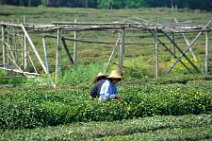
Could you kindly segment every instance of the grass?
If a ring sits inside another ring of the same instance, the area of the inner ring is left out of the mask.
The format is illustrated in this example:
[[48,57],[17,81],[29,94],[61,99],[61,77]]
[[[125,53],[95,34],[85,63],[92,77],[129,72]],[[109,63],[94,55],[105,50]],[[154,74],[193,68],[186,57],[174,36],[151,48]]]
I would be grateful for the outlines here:
[[[8,21],[21,22],[25,15],[28,23],[50,23],[53,21],[73,21],[76,19],[81,22],[108,22],[121,21],[126,19],[129,20],[136,20],[132,17],[141,17],[148,20],[156,22],[166,22],[171,21],[175,18],[179,20],[179,21],[192,20],[193,24],[204,24],[211,18],[211,12],[199,11],[185,9],[181,9],[177,12],[167,8],[143,8],[139,9],[117,10],[91,9],[69,8],[35,8],[7,6],[1,6],[0,21]],[[153,77],[154,75],[154,46],[152,37],[147,38],[141,37],[150,33],[143,32],[126,32],[126,43],[140,43],[145,45],[126,46],[125,58],[126,62],[124,65],[132,70],[138,71],[142,75],[135,74],[135,76],[140,78],[144,76]],[[87,32],[81,32],[77,34],[77,38],[79,39],[95,41],[103,41],[114,42],[114,45],[104,45],[92,44],[78,43],[78,56],[77,63],[85,65],[92,64],[101,64],[105,67],[119,34],[115,33],[100,31],[96,32],[91,31]],[[164,74],[174,60],[168,52],[159,44],[159,53],[160,58],[159,60],[160,66],[159,70],[161,76]],[[56,39],[47,39],[47,46],[51,72],[54,72],[55,68],[55,55]],[[199,58],[201,71],[203,72],[204,64],[204,56],[200,54],[204,51],[204,34],[199,41],[194,46],[195,52]],[[44,59],[44,55],[41,42],[42,35],[37,33],[30,33],[33,42]],[[72,67],[67,61],[68,59],[63,48],[62,47],[61,56],[61,66],[65,69]],[[182,48],[185,48],[185,43],[182,36],[179,34],[174,38]],[[29,47],[29,50],[38,70],[42,73],[42,69],[38,62],[32,50]],[[73,54],[73,42],[67,41],[68,46],[70,50]],[[196,34],[186,34],[191,41],[194,38]],[[117,63],[118,52],[116,52],[112,62]],[[161,37],[162,40],[167,43],[168,46],[171,45],[165,37]],[[63,34],[69,37],[73,37],[73,32]],[[184,70],[179,73],[188,73]],[[117,69],[116,65],[110,67]],[[32,70],[32,66],[30,64],[30,70]],[[56,34],[55,32],[50,34]],[[140,37],[134,37],[136,36],[142,36]],[[144,65],[144,69],[142,69]],[[144,44],[149,43],[151,44]],[[1,53],[0,58],[1,60]],[[133,64],[135,65],[128,65]]]
[[[196,22],[203,22],[209,20],[210,18],[211,12],[199,11],[185,9],[181,9],[177,12],[175,11],[171,11],[171,9],[167,8],[143,8],[139,9],[117,10],[95,9],[86,9],[86,10],[82,8],[37,8],[29,7],[31,8],[25,7],[5,6],[1,6],[1,20],[9,21],[17,19],[21,22],[24,14],[29,22],[38,23],[50,23],[53,21],[62,21],[64,20],[73,21],[76,19],[80,21],[92,22],[94,21],[98,22],[105,21],[113,21],[122,20],[126,18],[132,17],[132,15],[136,17],[136,16],[140,17],[142,13],[142,18],[149,20],[157,21],[164,20],[169,20],[175,18],[176,18],[180,20],[193,20]],[[203,19],[204,20],[199,20],[199,19]]]

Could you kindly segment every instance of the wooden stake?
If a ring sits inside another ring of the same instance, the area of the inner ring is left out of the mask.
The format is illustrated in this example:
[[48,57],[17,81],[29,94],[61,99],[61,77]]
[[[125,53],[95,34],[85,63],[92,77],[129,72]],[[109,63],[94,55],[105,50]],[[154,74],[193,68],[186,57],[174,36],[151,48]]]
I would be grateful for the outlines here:
[[3,55],[2,53],[3,57],[3,65],[5,68],[6,64],[6,56],[5,43],[5,30],[3,25],[2,27],[2,51]]
[[61,48],[60,47],[61,34],[61,30],[59,28],[57,31],[57,39],[56,54],[56,60],[55,75],[55,83],[59,82],[58,81],[58,75],[60,74],[58,74],[60,70],[60,58],[59,57]]
[[[24,44],[23,57],[24,70],[26,70],[28,66],[28,50],[27,43],[27,39],[26,35],[24,35],[23,40]],[[26,18],[24,15],[23,19],[23,23],[26,24]]]
[[119,71],[122,72],[122,68],[124,60],[125,48],[125,30],[123,27],[122,31],[121,40],[121,44],[119,50]]
[[155,50],[155,77],[157,78],[159,75],[159,70],[158,57],[158,32],[156,27],[154,34],[154,38]]
[[[175,55],[176,53],[175,46],[173,44],[172,49],[172,51]],[[171,36],[172,40],[175,41],[175,39],[174,32]]]
[[42,38],[44,53],[46,62],[46,66],[48,74],[46,75],[48,75],[48,79],[50,83],[53,87],[57,87],[56,86],[53,82],[51,77],[50,74],[49,66],[48,55],[46,47],[46,42],[45,37]]
[[[75,67],[77,64],[77,43],[78,42],[74,41],[74,61]],[[78,32],[74,31],[74,39],[77,39],[77,33]],[[77,23],[77,20],[73,21],[76,23]]]
[[[17,48],[16,40],[16,36],[15,27],[13,27],[12,30],[13,30],[13,34],[11,34],[13,38],[13,42],[14,46],[13,48],[14,48],[13,52],[16,62],[18,62]],[[12,23],[14,23],[14,21],[12,18]],[[9,43],[9,42],[8,41],[8,43]],[[12,43],[11,44],[12,46]],[[12,50],[12,49],[11,48],[11,50]]]
[[22,23],[21,27],[23,31],[31,46],[33,50],[41,65],[45,73],[48,74],[47,70],[44,63],[39,54],[31,39],[28,34],[23,24]]
[[206,35],[205,46],[205,75],[208,75],[208,69],[209,55],[209,32],[206,32],[205,35]]
[[46,64],[47,73],[49,74],[49,68],[48,55],[46,47],[46,44],[45,37],[42,38],[43,45],[44,53]]

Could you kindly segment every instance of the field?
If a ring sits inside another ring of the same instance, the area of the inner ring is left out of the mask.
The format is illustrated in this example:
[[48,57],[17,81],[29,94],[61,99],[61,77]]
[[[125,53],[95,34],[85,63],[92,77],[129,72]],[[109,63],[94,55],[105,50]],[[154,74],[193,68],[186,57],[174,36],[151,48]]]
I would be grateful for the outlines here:
[[[52,88],[49,84],[47,76],[43,75],[38,78],[26,78],[20,75],[16,75],[0,71],[0,140],[39,140],[37,141],[47,140],[140,140],[212,140],[212,75],[196,74],[190,74],[180,65],[176,66],[171,74],[164,75],[165,70],[170,66],[173,61],[171,55],[160,46],[160,77],[154,78],[154,44],[147,44],[140,46],[127,46],[124,66],[124,79],[118,84],[119,94],[122,97],[120,101],[112,100],[108,102],[100,102],[91,98],[89,94],[92,85],[92,80],[99,71],[103,71],[112,49],[113,45],[105,45],[87,44],[79,43],[79,56],[77,68],[73,68],[67,64],[65,53],[62,56],[62,61],[63,69],[60,76],[60,80],[56,88]],[[0,6],[0,20],[20,22],[25,15],[29,23],[50,23],[53,21],[73,21],[76,19],[83,22],[107,22],[118,21],[126,19],[132,20],[132,17],[141,17],[144,19],[157,22],[165,22],[170,21],[174,18],[181,20],[191,20],[196,24],[200,23],[204,24],[212,17],[212,13],[198,10],[194,11],[186,9],[179,9],[178,12],[165,8],[148,9],[116,10],[80,9],[58,8],[32,8],[5,6]],[[100,41],[115,41],[118,35],[105,32],[80,32],[78,38],[82,39]],[[203,34],[199,41],[195,44],[194,49],[199,61],[198,66],[204,74],[204,36]],[[143,36],[143,32],[127,33],[126,42],[131,42],[148,43],[152,42],[153,38],[134,38],[135,35]],[[49,40],[48,43],[51,66],[51,70],[54,70],[55,40]],[[33,41],[40,52],[42,52],[40,33],[35,34],[31,33]],[[182,37],[177,37],[176,39],[182,47],[186,47]],[[110,66],[110,70],[118,68],[114,64]],[[188,36],[192,39],[196,33],[193,33]],[[73,33],[66,33],[66,35],[72,37]],[[116,63],[117,55],[112,62]],[[187,55],[191,58],[191,53]]]

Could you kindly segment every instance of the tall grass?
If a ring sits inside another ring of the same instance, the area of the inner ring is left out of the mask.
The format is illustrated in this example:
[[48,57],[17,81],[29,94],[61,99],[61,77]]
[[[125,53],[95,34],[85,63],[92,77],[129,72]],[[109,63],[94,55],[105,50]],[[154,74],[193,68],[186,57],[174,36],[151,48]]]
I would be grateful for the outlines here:
[[67,84],[74,85],[87,84],[91,84],[92,82],[95,78],[99,72],[103,72],[102,68],[104,68],[103,65],[99,64],[90,64],[86,66],[80,65],[79,65],[75,68],[76,67],[70,68],[70,69],[60,73],[61,77],[60,82],[61,85]]

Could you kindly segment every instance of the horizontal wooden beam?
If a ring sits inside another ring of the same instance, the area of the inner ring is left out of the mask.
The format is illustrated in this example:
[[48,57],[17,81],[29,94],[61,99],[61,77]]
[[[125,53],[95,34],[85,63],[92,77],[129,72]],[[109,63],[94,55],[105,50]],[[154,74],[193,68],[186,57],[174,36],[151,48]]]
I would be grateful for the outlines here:
[[[128,21],[124,23],[119,22],[109,23],[89,23],[61,22],[54,22],[51,24],[29,24],[31,23],[24,24],[24,27],[28,30],[36,31],[41,32],[56,31],[54,30],[61,29],[67,31],[93,31],[91,30],[98,31],[111,30],[113,31],[119,29],[123,29],[123,27],[126,31],[131,30],[135,31],[142,30],[150,30],[154,31],[155,28],[160,29],[166,32],[177,33],[196,32],[200,32],[200,31],[204,32],[208,32],[212,31],[212,29],[211,28],[207,28],[203,30],[202,31],[203,26],[201,25],[191,25],[183,24],[177,25],[176,23],[160,24],[161,23],[147,22]],[[2,22],[1,21],[0,26],[9,26],[13,27],[22,28],[22,24],[6,23]]]
[[36,73],[24,72],[20,70],[15,69],[11,69],[3,67],[0,67],[0,69],[6,70],[9,71],[13,71],[14,72],[23,74],[28,75],[34,75],[39,76],[41,74]]

